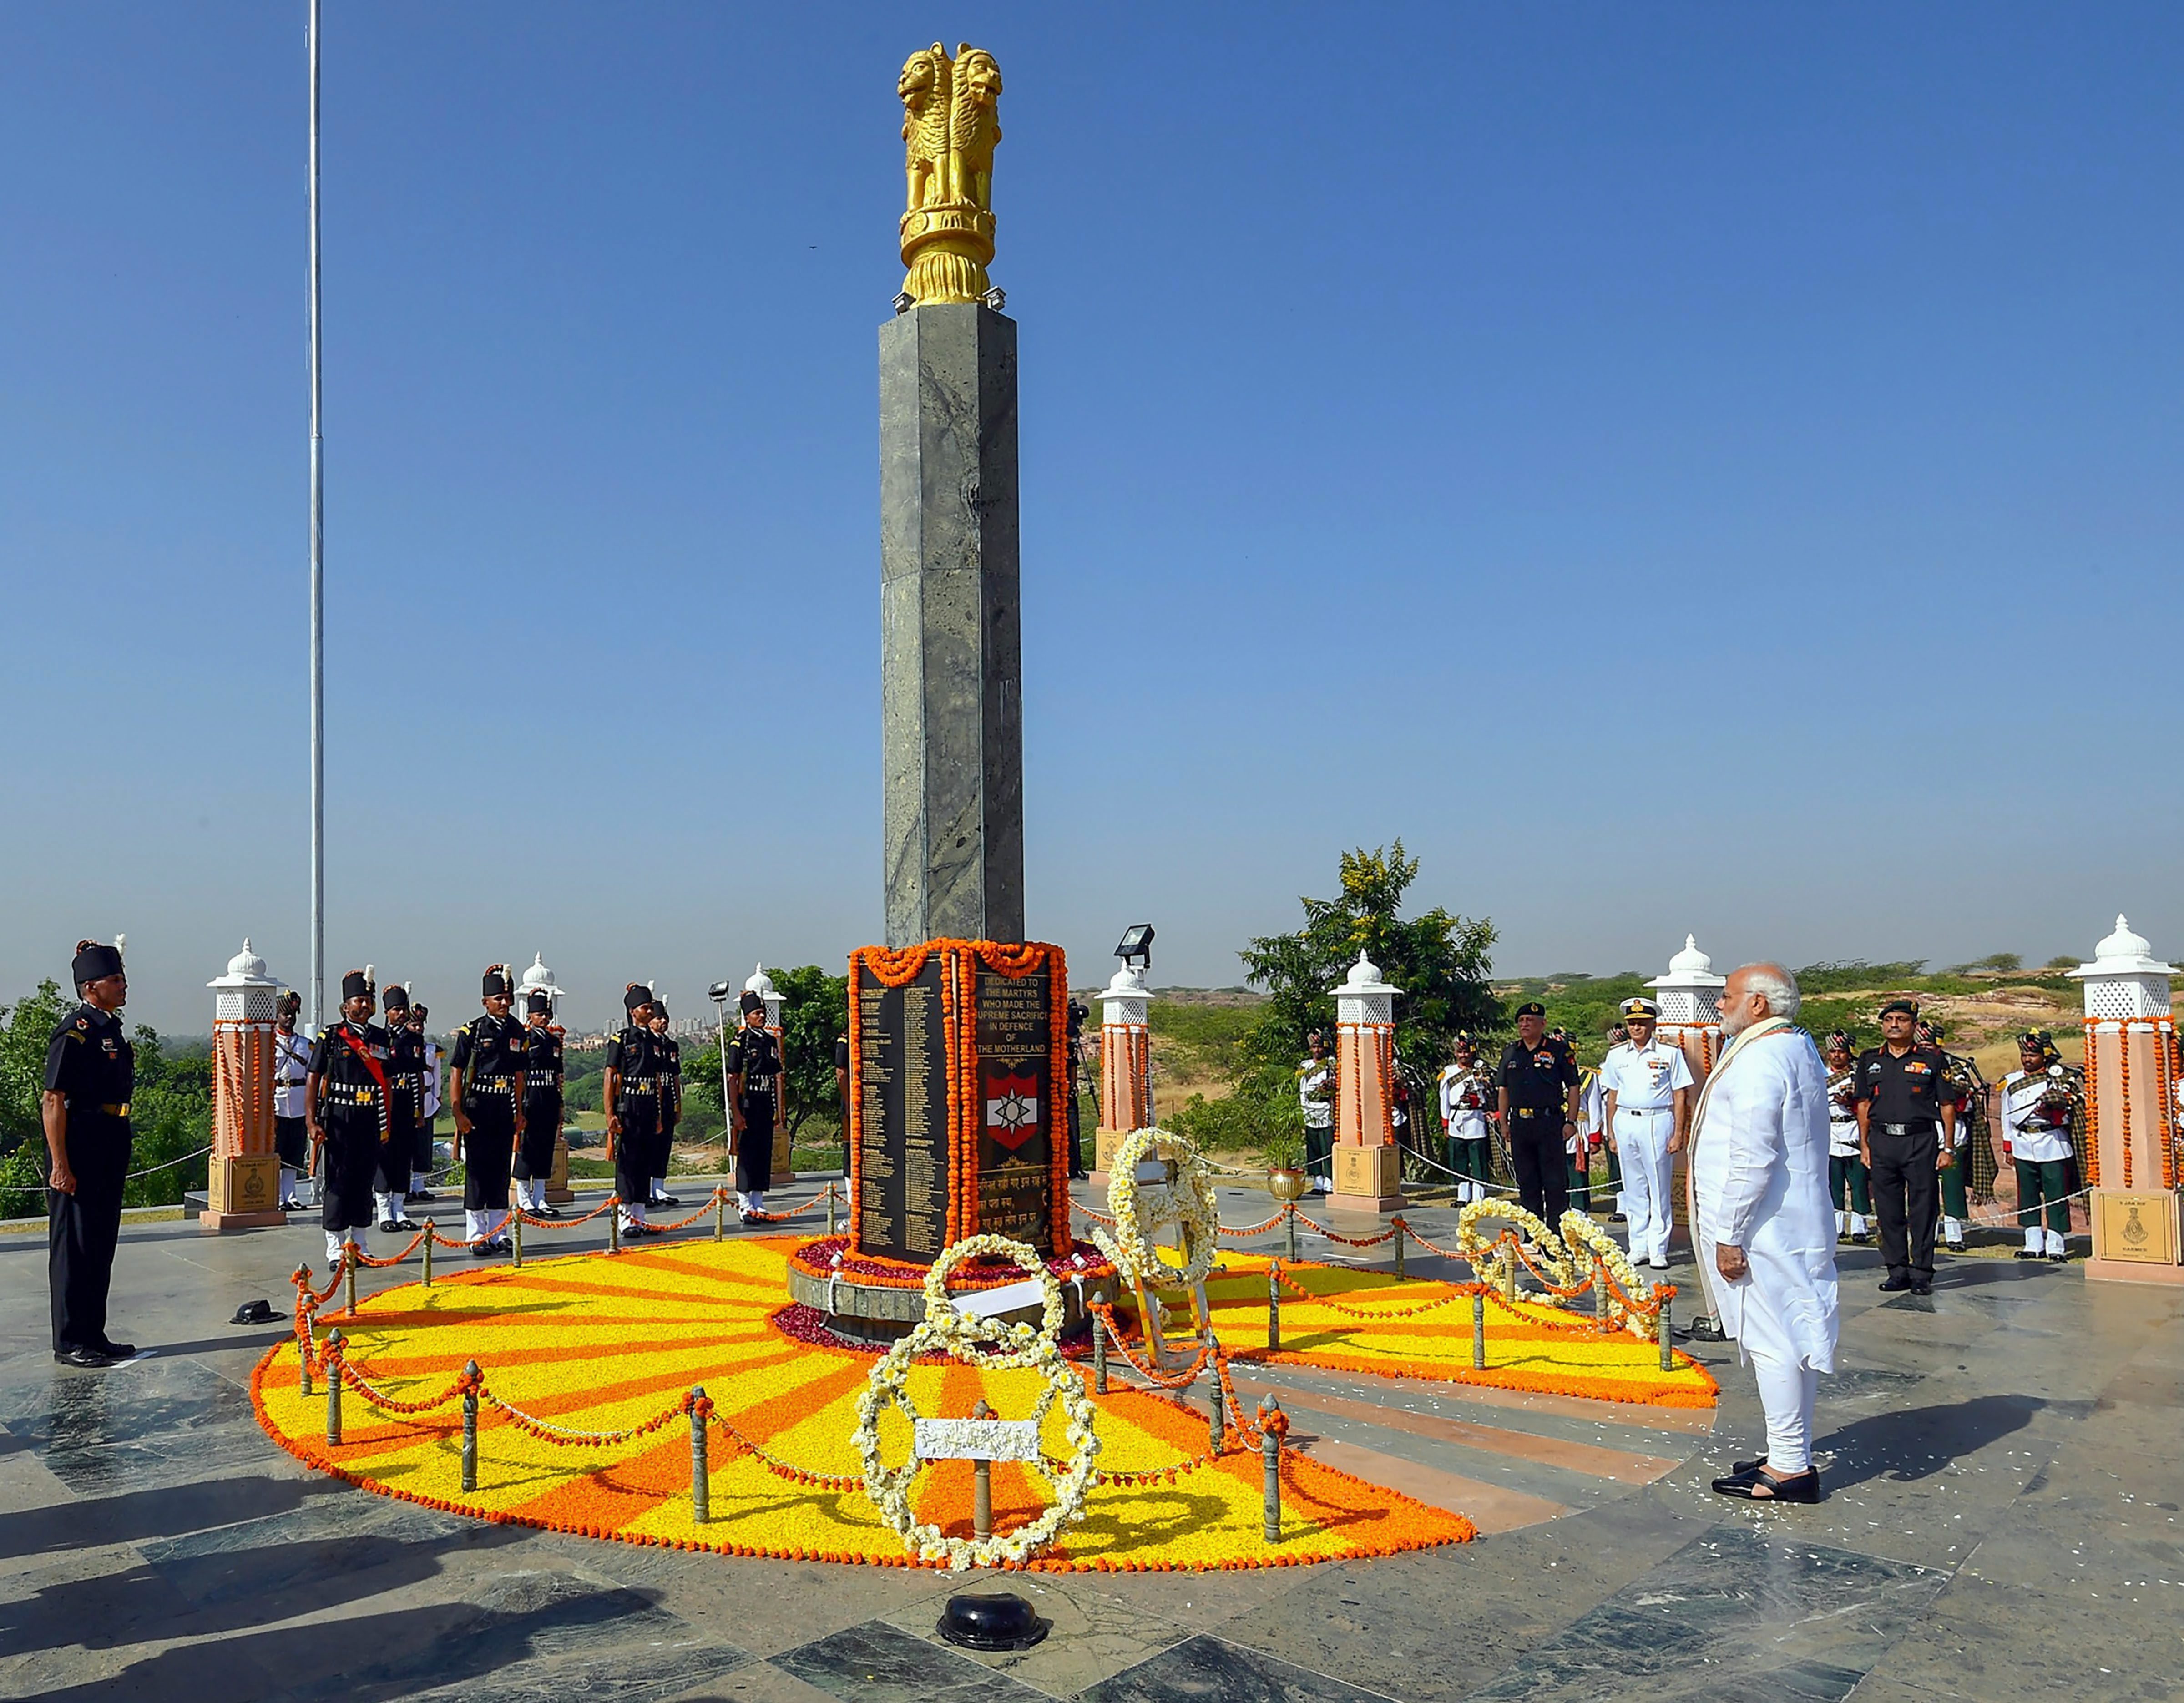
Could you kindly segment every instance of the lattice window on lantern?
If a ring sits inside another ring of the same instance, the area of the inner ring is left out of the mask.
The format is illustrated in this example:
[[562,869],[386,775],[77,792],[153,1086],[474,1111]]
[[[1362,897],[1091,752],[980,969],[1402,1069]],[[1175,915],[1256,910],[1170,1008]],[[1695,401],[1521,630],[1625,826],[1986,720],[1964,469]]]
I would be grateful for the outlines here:
[[1663,1022],[1701,1025],[1710,1025],[1719,1021],[1719,991],[1706,989],[1663,989],[1660,992]]
[[2167,1016],[2170,1012],[2170,988],[2167,977],[2148,975],[2088,977],[2083,985],[2086,1017],[2095,1021]]
[[1392,995],[1381,993],[1359,997],[1344,996],[1338,998],[1338,1022],[1343,1025],[1389,1025],[1392,1019]]

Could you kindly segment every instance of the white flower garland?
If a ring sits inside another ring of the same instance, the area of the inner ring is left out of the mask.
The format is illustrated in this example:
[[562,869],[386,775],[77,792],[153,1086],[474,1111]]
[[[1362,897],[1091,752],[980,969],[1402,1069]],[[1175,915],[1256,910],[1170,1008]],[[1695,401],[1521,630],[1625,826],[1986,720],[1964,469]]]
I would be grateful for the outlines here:
[[[1064,1526],[1080,1520],[1100,1445],[1095,1432],[1096,1412],[1079,1378],[1061,1357],[1057,1339],[1064,1313],[1061,1288],[1032,1247],[998,1235],[983,1234],[950,1245],[929,1269],[924,1288],[926,1317],[875,1366],[858,1403],[857,1447],[863,1464],[866,1496],[920,1561],[940,1561],[953,1568],[1020,1565],[1051,1541]],[[878,1428],[880,1412],[892,1403],[914,1422],[918,1416],[907,1397],[906,1381],[915,1355],[933,1347],[943,1349],[963,1364],[991,1368],[1031,1367],[1041,1372],[1045,1384],[1029,1417],[1041,1428],[1057,1399],[1063,1406],[1072,1457],[1066,1470],[1056,1475],[1042,1455],[1029,1464],[1047,1480],[1056,1499],[1038,1518],[1011,1533],[981,1539],[944,1536],[936,1526],[916,1522],[910,1504],[910,1489],[922,1464],[914,1455],[899,1467],[888,1467],[881,1459]],[[988,1255],[1004,1256],[1037,1277],[1045,1300],[1041,1327],[966,1315],[955,1306],[946,1289],[947,1277],[958,1263]]]
[[[1096,1226],[1092,1233],[1095,1244],[1127,1279],[1149,1287],[1194,1287],[1206,1279],[1217,1252],[1218,1210],[1211,1170],[1191,1138],[1153,1126],[1133,1131],[1126,1137],[1109,1165],[1108,1204],[1116,1227],[1112,1238]],[[1178,1173],[1167,1191],[1165,1207],[1146,1224],[1138,1208],[1136,1171],[1157,1145],[1167,1148]],[[1146,1232],[1173,1223],[1181,1226],[1190,1257],[1179,1270],[1162,1261]]]
[[1496,1236],[1491,1239],[1481,1235],[1477,1227],[1484,1220],[1498,1220],[1518,1227],[1538,1250],[1537,1266],[1552,1283],[1566,1286],[1574,1281],[1571,1261],[1563,1242],[1544,1222],[1521,1205],[1508,1200],[1481,1199],[1468,1203],[1459,1214],[1457,1238],[1459,1253],[1468,1261],[1480,1280],[1496,1286],[1506,1286],[1517,1257]]
[[[1574,1254],[1580,1248],[1597,1257],[1624,1294],[1635,1299],[1641,1297],[1641,1279],[1623,1249],[1608,1233],[1574,1207],[1566,1210],[1562,1222],[1562,1240]],[[1635,1334],[1650,1341],[1651,1337],[1611,1288],[1607,1300],[1611,1316],[1618,1318]]]

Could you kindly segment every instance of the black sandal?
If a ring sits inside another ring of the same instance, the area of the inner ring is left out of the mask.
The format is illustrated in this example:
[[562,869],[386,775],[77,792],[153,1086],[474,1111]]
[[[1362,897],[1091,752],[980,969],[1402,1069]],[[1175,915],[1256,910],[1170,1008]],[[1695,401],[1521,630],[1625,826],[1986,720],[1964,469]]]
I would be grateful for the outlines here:
[[1777,1479],[1756,1466],[1751,1472],[1741,1472],[1713,1481],[1713,1492],[1733,1498],[1758,1501],[1780,1501],[1803,1504],[1817,1504],[1820,1500],[1820,1484],[1817,1469],[1809,1467],[1801,1473]]

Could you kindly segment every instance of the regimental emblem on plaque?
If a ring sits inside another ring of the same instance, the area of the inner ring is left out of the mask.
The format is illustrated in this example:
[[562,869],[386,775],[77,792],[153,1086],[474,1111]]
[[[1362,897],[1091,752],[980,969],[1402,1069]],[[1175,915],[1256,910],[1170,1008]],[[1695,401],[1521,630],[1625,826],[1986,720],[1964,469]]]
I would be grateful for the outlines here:
[[1039,1098],[1037,1080],[1030,1075],[999,1075],[988,1077],[985,1094],[987,1128],[994,1139],[1012,1153],[1018,1149],[1039,1130]]

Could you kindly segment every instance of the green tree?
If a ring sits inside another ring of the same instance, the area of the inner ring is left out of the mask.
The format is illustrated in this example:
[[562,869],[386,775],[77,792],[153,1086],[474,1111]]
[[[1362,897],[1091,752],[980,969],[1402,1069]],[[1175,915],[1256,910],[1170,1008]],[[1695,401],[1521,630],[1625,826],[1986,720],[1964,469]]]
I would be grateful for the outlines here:
[[1420,867],[1398,839],[1391,849],[1345,852],[1340,860],[1340,893],[1333,899],[1302,898],[1306,924],[1297,932],[1256,938],[1240,954],[1250,981],[1267,989],[1268,999],[1243,1049],[1255,1075],[1293,1071],[1307,1031],[1317,1027],[1332,1033],[1335,1011],[1330,988],[1346,978],[1361,949],[1380,968],[1383,979],[1404,990],[1396,1001],[1397,1050],[1404,1063],[1430,1077],[1449,1055],[1456,1032],[1490,1031],[1503,1025],[1505,1016],[1488,980],[1496,933],[1490,921],[1466,919],[1439,906],[1407,921],[1400,912]]
[[807,1120],[818,1114],[833,1121],[838,1118],[839,1098],[835,1076],[835,1042],[848,1030],[847,974],[835,975],[817,966],[807,966],[774,973],[775,986],[783,997],[784,1089],[783,1122],[791,1140]]
[[207,1055],[169,1057],[159,1034],[148,1026],[137,1026],[131,1037],[136,1055],[136,1085],[131,1095],[132,1150],[130,1170],[137,1175],[125,1187],[124,1205],[134,1206],[180,1204],[187,1190],[205,1188],[209,1173],[209,1157],[198,1150],[209,1145],[212,1108],[212,1060]]
[[46,1058],[53,1032],[74,1006],[53,980],[43,979],[34,993],[11,1006],[0,1006],[0,1153],[11,1152],[30,1141],[43,1150],[42,1104]]

